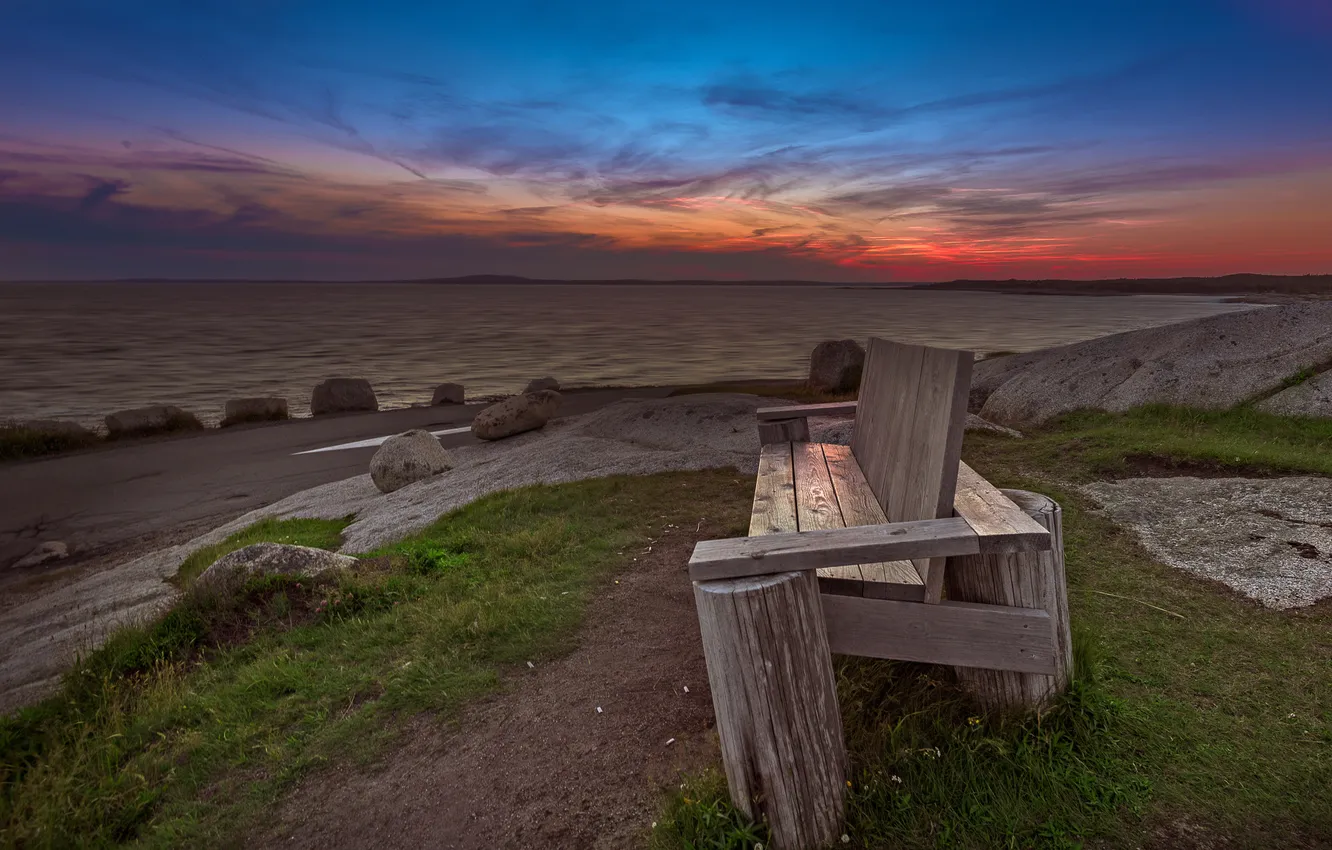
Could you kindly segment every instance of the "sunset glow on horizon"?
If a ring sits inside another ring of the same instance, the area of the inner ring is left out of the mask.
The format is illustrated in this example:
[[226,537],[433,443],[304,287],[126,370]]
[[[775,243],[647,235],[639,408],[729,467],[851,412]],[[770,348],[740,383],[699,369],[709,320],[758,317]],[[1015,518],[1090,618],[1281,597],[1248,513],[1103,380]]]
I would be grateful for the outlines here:
[[190,277],[349,279],[511,274],[548,278],[676,278],[916,281],[962,278],[1079,278],[1332,273],[1332,19],[1318,0],[1060,4],[1050,2],[902,4],[719,4],[323,2],[165,4],[18,0],[0,14],[0,279]]

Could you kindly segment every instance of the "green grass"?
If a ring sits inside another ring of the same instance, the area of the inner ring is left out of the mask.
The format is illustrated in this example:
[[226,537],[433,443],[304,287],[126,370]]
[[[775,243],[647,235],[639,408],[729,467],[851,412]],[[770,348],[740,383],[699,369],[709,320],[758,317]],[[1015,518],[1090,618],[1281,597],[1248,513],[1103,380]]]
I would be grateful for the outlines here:
[[47,431],[24,427],[17,423],[0,423],[0,462],[40,457],[84,448],[97,444],[101,439],[91,432]]
[[183,562],[172,581],[182,588],[187,585],[219,558],[233,551],[255,543],[268,542],[299,545],[322,549],[337,550],[341,545],[343,531],[351,521],[351,516],[337,520],[305,519],[280,519],[267,518],[231,535],[222,542],[196,551]]
[[667,523],[694,521],[700,504],[742,504],[750,486],[731,471],[605,479],[496,494],[448,515],[418,535],[368,556],[350,573],[320,582],[266,578],[224,598],[195,587],[172,613],[149,627],[124,631],[73,670],[58,696],[0,722],[0,844],[25,847],[112,846],[176,847],[234,843],[262,825],[281,793],[306,771],[334,761],[361,764],[394,740],[409,720],[425,712],[437,723],[449,723],[463,703],[502,685],[504,672],[569,650],[588,599],[628,560],[623,554]]
[[1079,482],[1131,474],[1145,463],[1154,467],[1232,474],[1280,474],[1309,473],[1332,476],[1332,420],[1276,416],[1245,408],[1228,411],[1208,411],[1166,406],[1147,406],[1122,414],[1087,412],[1072,414],[1044,428],[1027,432],[1028,439],[993,445],[986,443],[986,456],[994,462],[1028,468],[1054,479]]
[[[1202,466],[1217,473],[1327,473],[1332,466],[1332,422],[1273,418],[1250,410],[1201,412],[1156,407],[1121,415],[1078,414],[1020,440],[968,433],[963,456],[996,485],[1046,492],[1063,505],[1070,608],[1075,630],[1077,680],[1054,709],[1026,720],[986,717],[973,706],[945,668],[861,659],[839,661],[839,695],[854,772],[848,807],[848,846],[926,848],[1215,847],[1332,847],[1332,602],[1288,612],[1265,610],[1225,589],[1154,562],[1132,536],[1092,511],[1088,500],[1066,485],[1133,469],[1124,455],[1150,457],[1161,468]],[[749,847],[758,839],[738,837],[744,824],[726,800],[724,783],[700,781],[698,796],[670,795],[653,836],[656,848]]]

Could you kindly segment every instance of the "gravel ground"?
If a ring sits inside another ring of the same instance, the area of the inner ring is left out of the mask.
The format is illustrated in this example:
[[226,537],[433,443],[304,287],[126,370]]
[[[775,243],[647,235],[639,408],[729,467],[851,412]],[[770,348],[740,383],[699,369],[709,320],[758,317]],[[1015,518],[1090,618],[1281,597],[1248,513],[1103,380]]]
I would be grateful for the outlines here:
[[1112,520],[1135,531],[1148,551],[1161,562],[1222,583],[1270,608],[1285,609],[1309,605],[1332,594],[1332,479],[1313,477],[1266,479],[1176,477],[1172,478],[1139,478],[1096,483],[1082,487]]
[[177,591],[165,582],[190,554],[266,517],[335,518],[357,516],[345,533],[343,553],[363,553],[419,530],[445,513],[493,492],[540,483],[559,483],[619,474],[648,474],[661,471],[735,467],[747,476],[756,473],[759,447],[754,412],[758,406],[771,406],[775,400],[748,395],[708,394],[663,399],[622,401],[585,416],[554,421],[541,430],[490,443],[454,449],[455,469],[388,494],[379,493],[367,474],[307,490],[254,511],[190,541],[75,580],[0,612],[0,644],[23,649],[0,658],[0,712],[29,703],[52,691],[75,654],[100,644],[115,627],[152,616],[175,600]]

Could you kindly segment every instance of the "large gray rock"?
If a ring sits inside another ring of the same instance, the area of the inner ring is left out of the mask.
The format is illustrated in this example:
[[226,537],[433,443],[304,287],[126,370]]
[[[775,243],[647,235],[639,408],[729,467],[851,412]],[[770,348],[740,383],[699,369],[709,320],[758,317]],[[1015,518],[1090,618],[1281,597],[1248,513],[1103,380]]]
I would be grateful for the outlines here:
[[558,411],[561,401],[559,393],[552,390],[543,390],[511,397],[485,408],[479,412],[473,421],[471,428],[473,435],[484,440],[495,440],[543,427]]
[[312,415],[319,415],[344,412],[378,411],[378,402],[373,389],[367,380],[359,378],[330,378],[317,385],[313,391],[310,405]]
[[1319,477],[1296,477],[1266,480],[1179,477],[1135,479],[1096,483],[1082,487],[1111,519],[1133,530],[1151,555],[1166,564],[1225,584],[1271,608],[1288,608],[1308,605],[1332,595],[1332,480]]
[[225,427],[246,422],[285,420],[289,418],[288,404],[286,398],[274,397],[252,397],[226,401],[221,427]]
[[1123,333],[1028,354],[977,363],[972,386],[992,387],[978,413],[987,420],[1014,426],[1035,425],[1080,408],[1118,412],[1153,402],[1208,408],[1229,408],[1279,388],[1291,375],[1332,361],[1332,303],[1313,302],[1226,313],[1182,323]]
[[859,386],[865,360],[865,350],[856,340],[844,340],[820,342],[812,351],[810,360],[809,383],[812,388],[824,392],[851,392]]
[[1289,416],[1304,416],[1332,418],[1332,371],[1326,371],[1279,392],[1257,405],[1258,409],[1271,413]]
[[201,422],[192,414],[174,405],[154,405],[141,408],[120,411],[106,416],[105,422],[109,436],[113,438],[148,434],[179,430],[196,430],[204,428]]
[[558,391],[562,388],[559,381],[553,377],[546,377],[532,380],[527,386],[524,392],[529,393],[539,392],[543,390],[549,390]]
[[453,464],[449,455],[436,437],[427,431],[417,429],[393,436],[383,443],[371,458],[370,465],[370,475],[376,487],[383,493],[390,493],[416,481],[427,478],[452,468]]
[[16,569],[28,568],[41,565],[51,561],[65,559],[70,554],[66,543],[58,541],[48,541],[40,544],[27,554],[12,565]]
[[312,547],[266,542],[249,545],[221,557],[206,569],[196,581],[202,585],[214,585],[247,580],[251,577],[274,575],[284,575],[298,577],[313,577],[331,570],[353,567],[357,562],[356,558]]
[[464,385],[456,383],[445,383],[437,386],[432,395],[431,405],[452,404],[463,404],[465,400]]

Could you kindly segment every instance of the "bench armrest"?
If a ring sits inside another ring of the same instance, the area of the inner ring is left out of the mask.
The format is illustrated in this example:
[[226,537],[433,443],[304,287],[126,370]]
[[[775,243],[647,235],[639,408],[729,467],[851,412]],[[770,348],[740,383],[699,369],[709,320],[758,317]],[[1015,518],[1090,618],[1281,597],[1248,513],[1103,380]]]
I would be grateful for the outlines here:
[[800,532],[789,532],[722,540],[702,541],[697,544],[689,563],[690,578],[697,582],[840,566],[911,559],[978,554],[981,550],[980,538],[964,517],[938,519]]
[[781,407],[758,408],[755,415],[759,421],[767,421],[809,417],[814,416],[830,416],[855,412],[857,408],[857,401],[848,401]]

